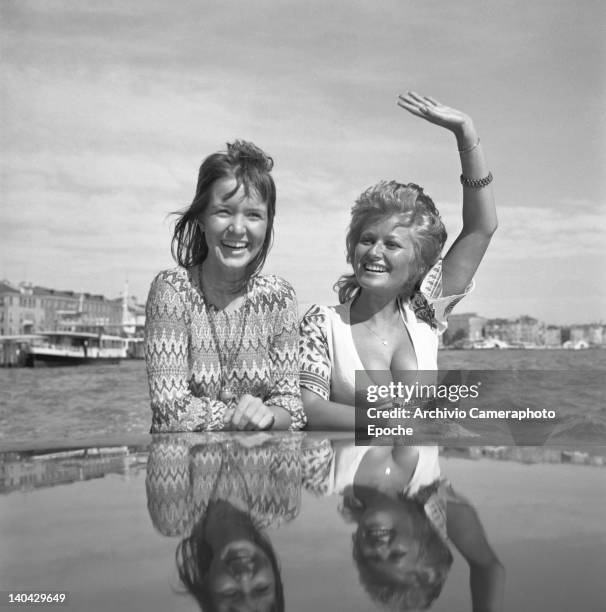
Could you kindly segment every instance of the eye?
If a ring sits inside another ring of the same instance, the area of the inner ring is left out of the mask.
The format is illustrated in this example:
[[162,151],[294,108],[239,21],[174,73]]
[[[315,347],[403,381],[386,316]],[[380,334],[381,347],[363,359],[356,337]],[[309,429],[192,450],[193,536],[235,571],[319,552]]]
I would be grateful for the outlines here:
[[372,237],[367,235],[360,236],[359,243],[364,245],[368,245],[373,243],[373,239]]
[[270,585],[260,585],[254,589],[254,593],[257,595],[265,595],[269,593],[271,589]]
[[240,593],[237,589],[228,589],[221,591],[219,594],[220,597],[226,599],[233,599],[238,597]]
[[220,208],[216,210],[215,214],[220,217],[226,217],[231,215],[231,211],[229,209],[225,208]]
[[265,216],[261,211],[249,211],[247,215],[250,219],[259,220],[264,220]]
[[391,240],[389,240],[385,242],[385,245],[390,249],[396,249],[401,248],[401,246],[398,242]]

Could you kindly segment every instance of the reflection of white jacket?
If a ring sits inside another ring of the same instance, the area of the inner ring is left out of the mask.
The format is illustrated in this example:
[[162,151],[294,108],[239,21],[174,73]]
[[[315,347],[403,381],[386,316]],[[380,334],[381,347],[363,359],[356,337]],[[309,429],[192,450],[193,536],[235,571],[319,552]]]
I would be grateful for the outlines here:
[[[341,494],[347,486],[352,485],[359,466],[365,454],[373,447],[367,446],[357,446],[353,445],[337,449],[333,458],[329,474],[327,494],[334,493]],[[440,470],[437,446],[418,446],[419,454],[417,464],[411,478],[405,487],[403,487],[403,492],[406,497],[412,497],[423,487],[430,485],[440,478]]]

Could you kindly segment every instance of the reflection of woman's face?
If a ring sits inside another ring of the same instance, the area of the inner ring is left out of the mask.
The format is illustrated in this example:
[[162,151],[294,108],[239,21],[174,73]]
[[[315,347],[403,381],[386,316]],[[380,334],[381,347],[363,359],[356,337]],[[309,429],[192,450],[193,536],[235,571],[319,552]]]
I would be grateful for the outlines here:
[[408,513],[397,508],[397,501],[392,504],[387,503],[379,507],[374,507],[366,510],[360,521],[358,530],[355,536],[359,542],[359,552],[368,567],[393,582],[402,582],[410,571],[415,569],[419,553],[419,542],[414,536],[414,528],[412,519]]
[[260,547],[247,540],[238,540],[228,543],[213,559],[209,573],[209,586],[216,609],[220,612],[261,612],[270,610],[275,603],[276,593],[276,581],[269,558]]

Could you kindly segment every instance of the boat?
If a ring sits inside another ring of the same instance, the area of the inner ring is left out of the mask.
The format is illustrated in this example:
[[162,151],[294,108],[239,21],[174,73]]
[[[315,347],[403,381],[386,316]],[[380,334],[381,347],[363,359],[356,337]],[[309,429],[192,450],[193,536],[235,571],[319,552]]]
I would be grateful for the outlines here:
[[36,335],[41,338],[31,343],[27,350],[26,365],[30,367],[105,364],[116,364],[127,357],[127,343],[125,338],[100,333],[52,331],[54,332],[40,332]]

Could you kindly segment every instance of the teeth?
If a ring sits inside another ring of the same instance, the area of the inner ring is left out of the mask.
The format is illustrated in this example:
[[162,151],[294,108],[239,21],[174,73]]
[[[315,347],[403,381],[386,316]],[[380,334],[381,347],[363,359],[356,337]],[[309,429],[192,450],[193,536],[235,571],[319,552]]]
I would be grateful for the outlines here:
[[365,269],[372,272],[386,272],[386,268],[381,266],[373,265],[364,265]]
[[246,242],[236,241],[223,241],[224,245],[230,248],[244,248],[248,245],[247,244]]
[[374,536],[389,536],[391,532],[391,530],[387,528],[372,528],[367,530],[369,534],[370,534]]

